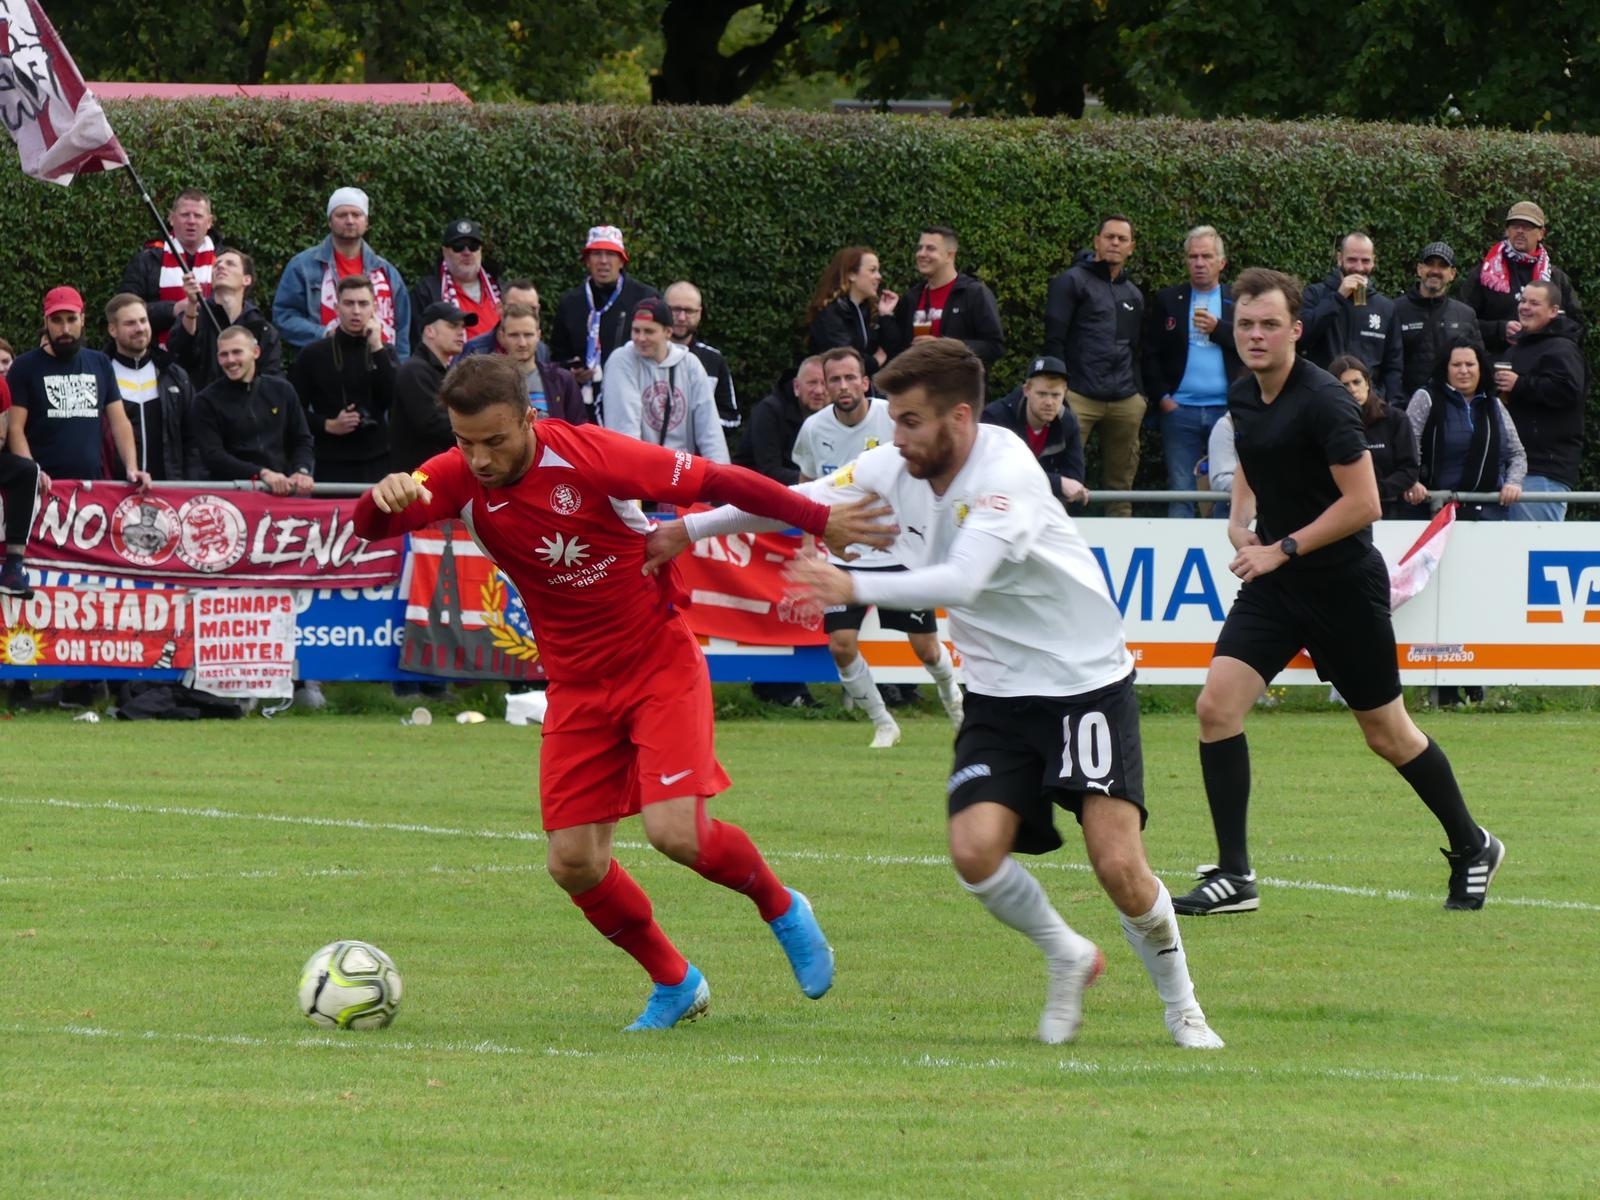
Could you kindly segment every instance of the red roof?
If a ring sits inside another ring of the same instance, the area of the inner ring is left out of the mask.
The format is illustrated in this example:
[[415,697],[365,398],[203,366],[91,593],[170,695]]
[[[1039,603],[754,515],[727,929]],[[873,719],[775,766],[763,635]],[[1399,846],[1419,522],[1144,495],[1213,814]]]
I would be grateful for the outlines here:
[[318,85],[245,85],[218,83],[183,84],[100,81],[87,84],[99,99],[185,99],[211,97],[304,100],[390,104],[452,103],[472,104],[470,97],[454,84],[442,82],[416,83]]

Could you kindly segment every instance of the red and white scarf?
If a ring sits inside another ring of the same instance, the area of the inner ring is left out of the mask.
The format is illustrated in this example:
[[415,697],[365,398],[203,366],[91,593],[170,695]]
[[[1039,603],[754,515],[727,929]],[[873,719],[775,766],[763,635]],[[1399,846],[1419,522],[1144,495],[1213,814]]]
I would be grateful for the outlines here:
[[[159,277],[159,301],[176,304],[183,301],[186,295],[183,283],[184,268],[169,242],[151,243],[160,246],[162,255]],[[195,277],[206,299],[212,296],[212,273],[217,251],[209,235],[190,257]],[[170,330],[159,335],[159,344],[164,348],[170,335]]]
[[1507,240],[1502,240],[1487,253],[1480,270],[1479,281],[1486,289],[1507,294],[1512,290],[1507,261],[1533,264],[1532,281],[1548,281],[1551,277],[1551,262],[1547,251],[1541,243],[1536,254],[1525,254],[1514,249]]
[[[396,340],[396,322],[395,301],[388,274],[379,267],[368,274],[374,289],[374,313],[382,326],[383,340],[392,346]],[[338,277],[331,261],[325,268],[320,295],[322,325],[326,328],[338,320]]]
[[[458,301],[459,292],[456,284],[448,269],[448,265],[441,260],[440,273],[441,301],[461,307]],[[486,270],[480,267],[478,280],[480,291],[480,304],[482,295],[487,295],[492,299],[496,313],[501,308],[501,298],[498,289]]]

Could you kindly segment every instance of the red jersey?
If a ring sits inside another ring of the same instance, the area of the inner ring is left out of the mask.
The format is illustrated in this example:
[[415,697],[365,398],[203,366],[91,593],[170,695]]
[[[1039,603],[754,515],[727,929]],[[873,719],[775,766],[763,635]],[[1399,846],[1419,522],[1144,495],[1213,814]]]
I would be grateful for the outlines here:
[[[642,575],[646,535],[652,527],[632,497],[688,506],[704,500],[739,501],[750,508],[752,479],[772,516],[805,513],[804,525],[819,533],[828,510],[762,477],[592,425],[573,426],[557,419],[537,422],[534,463],[520,480],[506,488],[487,488],[473,476],[462,454],[455,447],[426,461],[413,475],[432,493],[430,503],[415,503],[398,514],[382,514],[368,492],[357,505],[356,531],[366,537],[391,536],[449,518],[462,520],[482,550],[513,581],[524,603],[547,673],[552,680],[592,680],[630,664],[651,632],[679,617],[673,604],[683,597],[675,567],[652,576]],[[709,485],[708,475],[728,481],[732,472],[735,492]]]

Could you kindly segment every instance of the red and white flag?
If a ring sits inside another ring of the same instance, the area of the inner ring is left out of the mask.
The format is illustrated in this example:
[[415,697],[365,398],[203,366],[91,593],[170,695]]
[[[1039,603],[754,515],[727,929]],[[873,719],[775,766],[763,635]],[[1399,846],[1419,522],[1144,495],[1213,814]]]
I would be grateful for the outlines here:
[[128,166],[128,157],[117,140],[98,101],[89,90],[67,50],[36,0],[0,0],[0,116],[18,146],[25,174],[67,186],[77,174]]
[[1389,564],[1391,610],[1395,610],[1422,592],[1436,570],[1447,545],[1459,503],[1452,501],[1442,507],[1429,523],[1415,542],[1396,563]]

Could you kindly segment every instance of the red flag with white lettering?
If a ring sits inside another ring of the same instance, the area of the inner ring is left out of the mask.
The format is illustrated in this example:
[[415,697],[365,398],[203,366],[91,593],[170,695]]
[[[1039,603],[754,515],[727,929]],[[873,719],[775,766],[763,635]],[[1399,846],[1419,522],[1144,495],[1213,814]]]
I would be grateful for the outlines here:
[[36,0],[0,0],[0,116],[17,144],[25,174],[67,186],[77,174],[114,169],[129,165],[128,157],[117,140],[100,105],[87,86],[59,36]]

